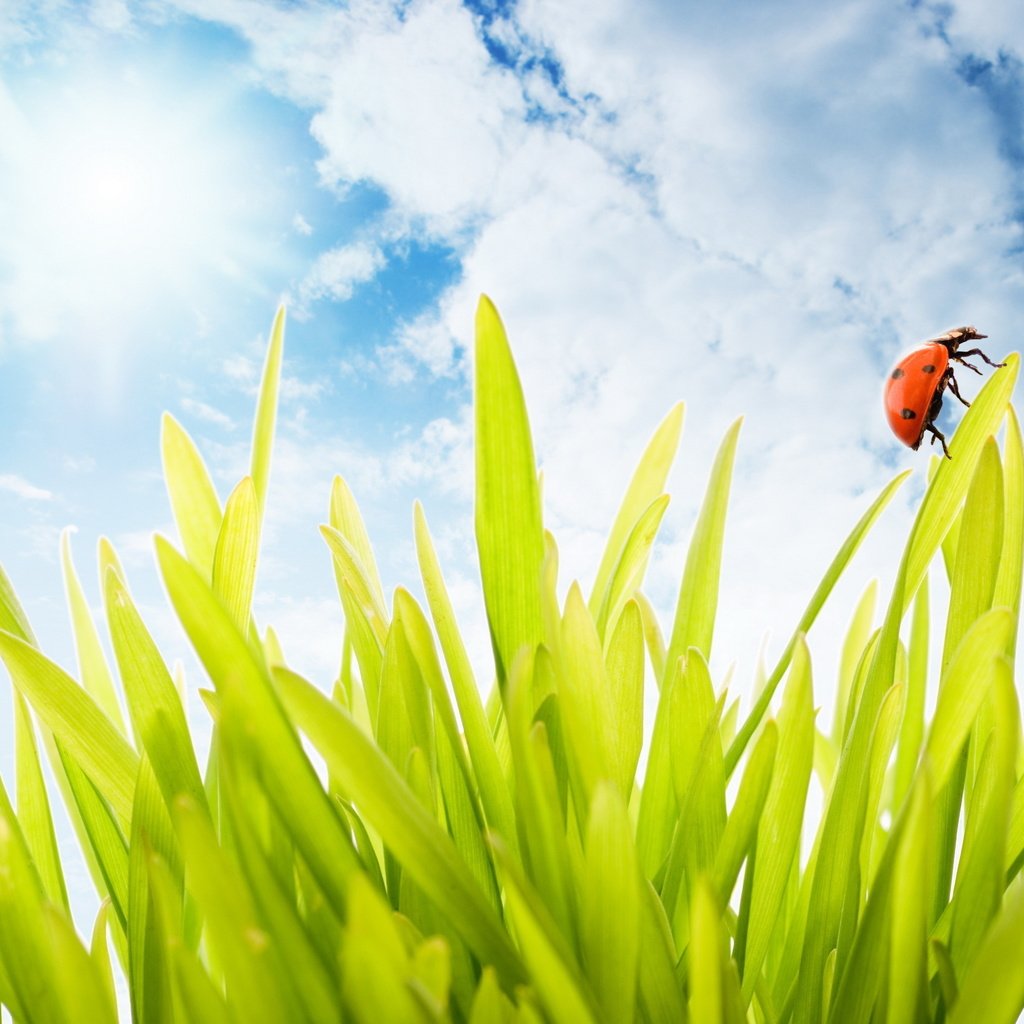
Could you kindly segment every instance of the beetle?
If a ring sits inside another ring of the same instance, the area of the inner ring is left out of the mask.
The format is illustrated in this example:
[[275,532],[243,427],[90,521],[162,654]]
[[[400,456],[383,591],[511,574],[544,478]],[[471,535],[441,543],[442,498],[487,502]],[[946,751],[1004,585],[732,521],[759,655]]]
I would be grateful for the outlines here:
[[884,405],[889,425],[899,440],[914,450],[918,449],[926,432],[930,432],[932,445],[938,438],[946,458],[951,458],[944,436],[934,424],[941,410],[943,393],[947,388],[965,406],[971,405],[960,394],[952,363],[958,363],[980,374],[982,370],[966,360],[967,356],[978,356],[991,367],[1002,367],[1006,363],[995,363],[979,348],[960,350],[965,343],[986,338],[971,325],[953,329],[916,347],[900,359],[887,378],[884,391]]

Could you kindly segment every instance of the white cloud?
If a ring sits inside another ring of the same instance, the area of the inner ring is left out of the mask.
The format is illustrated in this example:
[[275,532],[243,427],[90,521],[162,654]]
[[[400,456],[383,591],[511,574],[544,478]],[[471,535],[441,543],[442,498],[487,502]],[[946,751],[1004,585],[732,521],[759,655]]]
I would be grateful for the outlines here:
[[303,236],[310,236],[313,232],[313,228],[302,214],[297,212],[294,216],[292,222],[293,229],[299,234]]
[[36,501],[51,501],[54,496],[51,491],[34,485],[17,474],[0,474],[0,489],[11,493],[20,498]]
[[340,301],[348,300],[354,292],[356,285],[370,280],[385,263],[384,255],[377,245],[364,242],[357,242],[325,251],[318,256],[313,265],[300,284],[298,288],[300,308],[313,301],[327,297]]
[[222,363],[222,370],[229,379],[235,382],[246,385],[255,384],[259,377],[259,368],[255,361],[243,355],[233,355],[224,359]]
[[197,418],[227,430],[234,430],[236,425],[232,418],[218,409],[201,400],[185,397],[181,402],[183,408]]

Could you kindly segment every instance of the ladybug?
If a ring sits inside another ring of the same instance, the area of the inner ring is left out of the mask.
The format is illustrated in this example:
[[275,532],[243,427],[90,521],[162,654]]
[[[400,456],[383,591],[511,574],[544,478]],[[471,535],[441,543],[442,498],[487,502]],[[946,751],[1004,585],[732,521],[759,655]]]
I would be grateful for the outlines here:
[[1002,367],[1006,363],[994,363],[979,347],[960,352],[960,346],[966,342],[987,338],[970,325],[953,329],[916,347],[899,361],[887,379],[884,392],[884,404],[888,421],[897,438],[913,450],[918,450],[926,432],[930,432],[932,445],[938,438],[946,458],[951,458],[944,435],[936,428],[935,421],[941,409],[943,393],[947,387],[958,400],[966,406],[971,405],[960,395],[952,364],[956,362],[980,374],[981,370],[964,358],[975,354],[992,367]]

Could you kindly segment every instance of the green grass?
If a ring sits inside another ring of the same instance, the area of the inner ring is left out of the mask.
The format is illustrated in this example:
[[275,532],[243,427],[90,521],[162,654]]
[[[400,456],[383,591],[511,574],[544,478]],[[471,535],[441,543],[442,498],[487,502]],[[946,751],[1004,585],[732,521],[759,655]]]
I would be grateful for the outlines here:
[[[816,718],[812,660],[805,636],[859,546],[907,474],[888,483],[842,542],[783,652],[747,709],[714,682],[708,667],[739,421],[728,430],[715,461],[683,570],[668,640],[641,588],[668,498],[663,492],[682,429],[683,406],[671,409],[642,456],[614,523],[589,596],[574,583],[559,602],[557,543],[544,529],[540,489],[522,388],[496,309],[483,298],[476,319],[476,539],[494,662],[493,678],[475,679],[422,508],[413,515],[425,608],[401,586],[387,604],[365,524],[347,484],[336,479],[323,534],[347,625],[338,676],[328,694],[285,665],[274,633],[251,613],[283,354],[283,313],[275,319],[254,425],[251,469],[222,506],[198,449],[169,415],[161,432],[164,472],[181,546],[158,536],[155,552],[170,601],[213,687],[200,690],[214,727],[207,764],[199,764],[182,702],[184,680],[171,675],[138,610],[115,550],[100,542],[101,588],[114,665],[109,664],[65,541],[61,554],[80,672],[76,680],[41,653],[9,579],[0,569],[0,655],[13,681],[16,777],[0,785],[0,1000],[17,1021],[116,1021],[115,958],[129,986],[132,1019],[142,1022],[675,1022],[1012,1024],[1024,1003],[1024,785],[1014,661],[1024,555],[1024,445],[1010,401],[1020,362],[1015,354],[987,382],[951,442],[952,461],[937,460],[875,630],[878,584],[868,584],[842,646],[835,715],[829,728]],[[102,902],[91,937],[76,935],[41,762],[48,760]],[[951,594],[945,623],[932,618],[928,573],[946,573]],[[813,773],[826,794],[820,818],[806,813]],[[658,692],[654,727],[643,728],[644,687]],[[941,643],[940,678],[928,679],[930,642]]]

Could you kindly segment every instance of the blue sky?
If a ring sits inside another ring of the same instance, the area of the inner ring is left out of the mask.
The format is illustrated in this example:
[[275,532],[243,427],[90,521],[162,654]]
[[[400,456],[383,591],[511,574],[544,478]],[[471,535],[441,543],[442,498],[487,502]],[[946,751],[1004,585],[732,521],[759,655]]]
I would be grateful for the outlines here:
[[675,400],[688,402],[682,451],[649,590],[668,616],[712,455],[729,422],[745,415],[729,525],[714,666],[720,677],[734,658],[744,688],[765,630],[781,645],[839,542],[873,496],[899,468],[919,469],[855,565],[812,643],[823,701],[834,675],[835,637],[871,574],[888,584],[928,457],[897,445],[881,418],[881,379],[906,346],[961,323],[977,323],[997,356],[1015,348],[1022,309],[1023,24],[1009,0],[968,5],[888,2],[683,4],[628,0],[522,0],[518,3],[271,2],[267,0],[5,0],[0,7],[0,556],[49,652],[74,667],[57,556],[60,529],[73,525],[77,564],[96,605],[95,542],[104,533],[118,546],[150,623],[174,656],[188,656],[152,569],[151,531],[173,532],[159,473],[159,416],[166,408],[196,436],[224,497],[243,472],[264,336],[279,300],[289,304],[286,375],[256,613],[280,630],[288,657],[326,686],[336,663],[341,624],[326,551],[317,535],[335,472],[346,476],[364,509],[388,585],[414,581],[410,503],[422,497],[478,659],[488,649],[472,555],[469,352],[473,305],[485,290],[501,308],[520,364],[545,477],[546,516],[562,547],[562,585],[594,572],[605,531],[643,443]]

